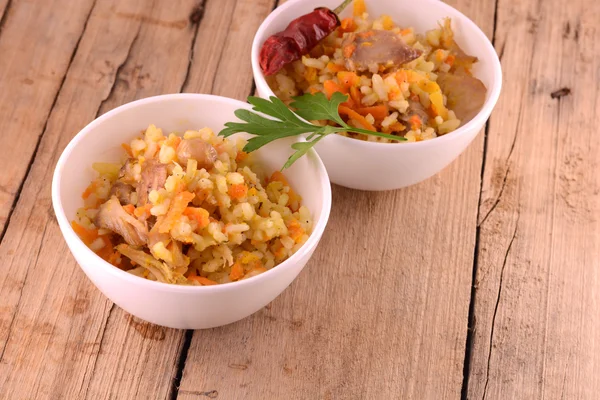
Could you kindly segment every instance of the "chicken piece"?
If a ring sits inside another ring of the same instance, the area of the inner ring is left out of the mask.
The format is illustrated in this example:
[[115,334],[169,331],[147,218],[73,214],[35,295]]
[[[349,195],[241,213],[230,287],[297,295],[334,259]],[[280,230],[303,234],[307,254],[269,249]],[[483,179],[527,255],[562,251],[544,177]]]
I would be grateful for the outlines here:
[[131,194],[134,190],[134,187],[129,184],[125,183],[121,181],[116,181],[111,188],[110,192],[110,196],[116,196],[122,206],[123,205],[132,204],[131,198]]
[[211,169],[217,159],[218,154],[214,147],[208,143],[205,142],[199,138],[194,138],[192,139],[186,139],[182,140],[177,149],[177,156],[181,165],[186,167],[188,159],[195,159],[198,164],[197,168],[199,169],[203,168],[207,170]]
[[[418,115],[421,120],[423,125],[427,125],[429,119],[429,115],[424,107],[421,103],[417,101],[409,100],[409,106],[404,117],[401,118],[406,122],[408,122],[410,118],[414,115]],[[410,127],[410,123],[406,125]]]
[[140,266],[147,269],[155,277],[157,281],[168,283],[174,283],[181,281],[166,264],[156,259],[151,255],[144,252],[144,251],[133,248],[125,244],[116,245],[116,250]]
[[148,242],[147,240],[148,248],[152,251],[153,248],[157,243],[162,242],[166,247],[171,240],[171,236],[167,233],[159,233],[158,228],[164,219],[161,215],[158,220],[156,220],[149,232],[148,237]]
[[156,190],[164,186],[167,178],[167,165],[158,162],[154,160],[148,160],[143,165],[141,175],[141,179],[137,186],[136,190],[138,195],[138,205],[143,206],[147,203],[148,195],[151,190]]
[[484,84],[478,79],[466,74],[459,74],[439,73],[437,82],[447,98],[447,107],[454,112],[463,125],[474,117],[480,110],[485,102],[486,94],[487,90]]
[[135,185],[137,182],[135,175],[134,166],[138,163],[137,159],[133,158],[129,158],[121,168],[118,175],[118,180],[129,185]]
[[422,54],[421,50],[415,49],[406,44],[400,36],[390,31],[378,30],[373,30],[357,33],[352,33],[346,36],[342,44],[343,53],[346,61],[346,67],[351,71],[363,71],[368,70],[371,66],[384,67],[382,68],[398,67],[417,58]]
[[141,246],[145,244],[148,238],[148,234],[146,226],[131,215],[127,213],[120,203],[117,197],[113,195],[110,199],[101,205],[94,220],[94,224],[99,228],[107,229],[112,231],[123,237],[128,244],[135,246]]

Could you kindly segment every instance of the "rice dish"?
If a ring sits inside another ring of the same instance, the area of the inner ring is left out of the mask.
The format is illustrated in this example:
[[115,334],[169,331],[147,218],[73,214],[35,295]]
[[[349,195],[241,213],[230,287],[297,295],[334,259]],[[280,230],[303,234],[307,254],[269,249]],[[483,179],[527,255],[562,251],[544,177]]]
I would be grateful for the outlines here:
[[312,219],[309,210],[301,204],[301,197],[291,188],[284,175],[279,170],[268,176],[253,155],[243,152],[244,140],[223,139],[207,128],[196,131],[186,131],[182,137],[175,133],[166,134],[151,124],[139,137],[123,145],[125,155],[121,163],[94,163],[93,168],[98,175],[82,194],[84,206],[78,210],[72,227],[88,247],[111,264],[134,275],[151,280],[174,284],[195,285],[221,284],[250,278],[273,268],[288,258],[306,242],[312,229]]
[[[310,93],[324,92],[329,98],[335,91],[348,95],[348,100],[339,107],[339,112],[349,125],[358,128],[368,129],[403,137],[410,142],[432,139],[453,131],[476,115],[485,101],[486,89],[482,82],[472,76],[472,66],[478,59],[464,53],[455,42],[450,19],[440,21],[440,25],[422,35],[415,32],[414,28],[397,26],[390,16],[383,15],[375,19],[370,18],[362,0],[355,0],[354,5],[354,16],[342,20],[340,25],[335,31],[320,42],[309,54],[281,69],[278,73],[266,77],[267,82],[277,97],[289,104],[294,96]],[[375,136],[350,133],[340,134],[362,140],[388,143],[399,141]]]

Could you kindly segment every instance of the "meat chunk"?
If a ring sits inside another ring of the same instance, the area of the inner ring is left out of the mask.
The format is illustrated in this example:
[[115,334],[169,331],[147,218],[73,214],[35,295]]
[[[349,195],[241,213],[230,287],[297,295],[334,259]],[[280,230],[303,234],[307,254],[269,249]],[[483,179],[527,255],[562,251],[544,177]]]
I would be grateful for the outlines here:
[[405,122],[408,122],[410,118],[414,115],[418,115],[421,120],[423,125],[427,124],[429,120],[429,115],[423,105],[418,101],[409,100],[409,106],[406,112],[406,116],[402,118]]
[[472,119],[480,110],[485,102],[486,94],[487,89],[483,83],[478,79],[466,74],[459,74],[439,73],[437,82],[447,98],[447,107],[455,113],[457,118],[461,120],[461,125]]
[[147,243],[148,234],[146,226],[131,215],[127,213],[120,203],[116,196],[112,196],[108,201],[101,205],[94,220],[94,224],[99,228],[107,229],[112,231],[123,237],[128,244],[135,246],[141,246]]
[[134,185],[137,183],[135,175],[136,175],[135,171],[135,167],[138,163],[137,159],[133,158],[129,158],[121,168],[118,176],[118,180],[122,182],[130,185]]
[[213,146],[205,142],[199,138],[194,138],[192,139],[188,139],[182,140],[177,149],[177,156],[180,162],[183,166],[187,165],[187,161],[190,159],[196,160],[198,164],[198,169],[203,168],[207,170],[211,169],[217,159],[218,154]]
[[136,190],[138,197],[138,205],[142,206],[146,204],[148,199],[148,195],[151,190],[156,190],[164,186],[167,176],[167,165],[158,162],[154,160],[148,160],[143,165],[141,175],[141,179],[137,186]]
[[116,181],[111,188],[110,193],[111,196],[116,196],[122,205],[132,204],[131,197],[132,192],[134,191],[134,187],[129,184],[125,183],[121,181]]
[[372,30],[363,32],[350,34],[346,36],[342,44],[343,53],[346,61],[346,67],[351,71],[363,71],[369,69],[374,66],[378,68],[383,66],[383,68],[398,67],[419,57],[423,52],[407,45],[399,35],[390,31],[378,30]]

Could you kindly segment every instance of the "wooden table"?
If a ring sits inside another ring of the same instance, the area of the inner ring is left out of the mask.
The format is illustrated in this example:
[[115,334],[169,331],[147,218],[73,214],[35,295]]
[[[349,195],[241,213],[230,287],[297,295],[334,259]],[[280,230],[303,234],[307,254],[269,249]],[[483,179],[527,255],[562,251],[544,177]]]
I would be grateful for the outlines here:
[[102,296],[79,269],[64,243],[52,211],[50,190],[53,168],[63,148],[84,125],[102,113],[133,99],[173,92],[203,92],[243,99],[254,91],[249,58],[252,36],[261,22],[276,5],[274,0],[189,0],[167,1],[119,0],[0,0],[0,264],[0,399],[446,399],[597,399],[600,395],[600,139],[600,2],[580,0],[479,0],[450,0],[451,4],[473,19],[494,43],[502,62],[505,79],[502,96],[485,130],[459,159],[438,175],[414,187],[391,192],[365,193],[334,186],[332,216],[320,246],[304,272],[278,299],[251,317],[226,327],[203,331],[179,331],[151,325],[131,317]]

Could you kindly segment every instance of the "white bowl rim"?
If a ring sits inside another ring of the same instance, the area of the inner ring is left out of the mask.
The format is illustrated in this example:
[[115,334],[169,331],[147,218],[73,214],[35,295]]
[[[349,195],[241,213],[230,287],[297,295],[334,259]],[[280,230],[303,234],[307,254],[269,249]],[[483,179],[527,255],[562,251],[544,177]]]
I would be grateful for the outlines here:
[[[501,64],[495,49],[483,31],[469,18],[453,7],[439,0],[420,0],[419,6],[428,7],[439,7],[451,13],[456,13],[462,17],[470,30],[481,39],[484,44],[485,50],[492,54],[493,84],[490,95],[475,117],[462,126],[451,132],[433,139],[415,142],[385,143],[360,140],[339,135],[329,135],[329,139],[344,142],[349,145],[379,147],[378,150],[393,151],[398,148],[415,147],[431,147],[449,141],[462,134],[478,126],[484,126],[492,111],[500,95],[502,84],[502,73]],[[275,95],[266,82],[264,75],[260,67],[258,59],[259,49],[262,43],[258,43],[258,39],[272,22],[286,9],[294,6],[304,0],[289,0],[274,9],[260,25],[253,40],[251,52],[251,62],[253,71],[260,79],[264,86],[268,88],[270,97]]]
[[280,264],[259,275],[243,280],[221,284],[206,286],[186,286],[153,281],[136,276],[120,269],[101,258],[84,244],[72,228],[70,223],[65,214],[60,197],[60,183],[65,162],[80,140],[93,128],[115,115],[128,109],[149,103],[158,103],[166,100],[183,99],[208,99],[216,102],[222,101],[236,105],[240,108],[249,108],[250,105],[239,100],[210,94],[181,93],[152,96],[126,103],[109,111],[92,121],[81,130],[77,134],[64,149],[55,167],[52,184],[52,199],[54,211],[58,222],[66,241],[75,247],[74,251],[88,257],[95,257],[101,267],[106,267],[106,272],[115,277],[132,283],[145,286],[149,289],[167,292],[194,293],[200,292],[213,293],[234,290],[243,286],[261,284],[261,280],[268,279],[272,274],[276,274],[278,269],[289,268],[300,258],[317,246],[318,242],[324,231],[329,218],[331,207],[331,185],[324,164],[316,152],[311,148],[310,155],[316,164],[320,179],[320,185],[323,191],[323,203],[321,215],[314,225],[308,240],[291,256]]

